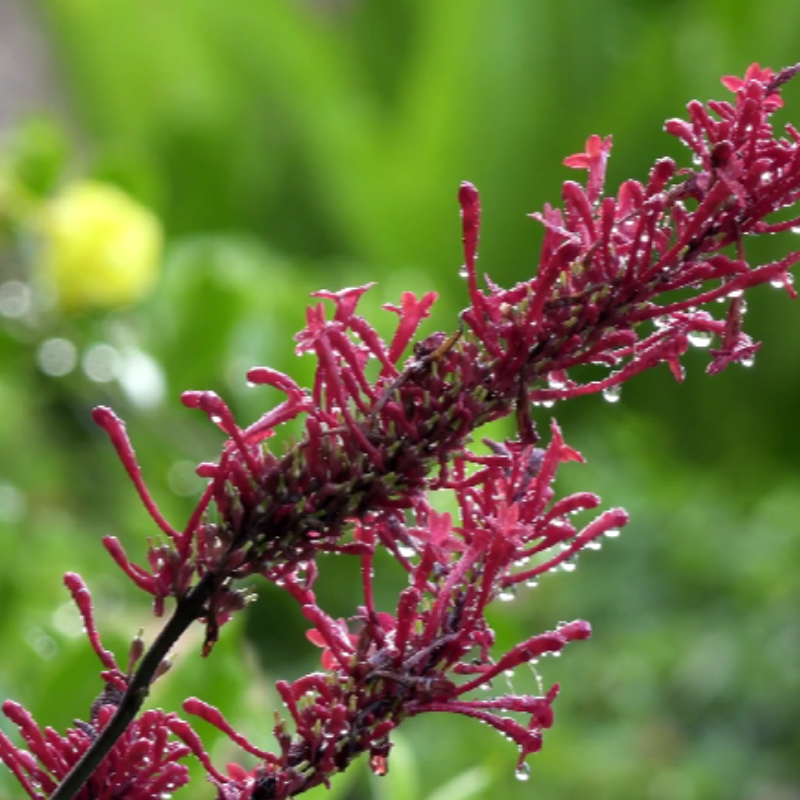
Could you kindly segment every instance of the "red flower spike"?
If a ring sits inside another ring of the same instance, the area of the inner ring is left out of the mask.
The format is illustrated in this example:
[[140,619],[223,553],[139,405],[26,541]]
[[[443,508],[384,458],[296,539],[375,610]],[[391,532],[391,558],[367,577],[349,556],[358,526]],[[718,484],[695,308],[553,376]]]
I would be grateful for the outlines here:
[[345,623],[342,619],[337,623],[316,606],[312,605],[307,605],[301,608],[303,613],[315,626],[317,631],[308,631],[306,635],[312,643],[317,644],[321,643],[326,647],[337,664],[344,669],[348,668],[349,657],[355,650],[354,645],[357,638],[347,632]]
[[612,137],[608,136],[604,139],[595,134],[587,139],[585,152],[565,158],[563,163],[568,167],[588,169],[589,173],[587,188],[587,194],[590,202],[595,202],[601,194],[605,179],[607,162],[612,146]]
[[[606,198],[604,184],[612,139],[593,136],[566,165],[589,171],[585,181],[564,183],[562,210],[548,206],[536,216],[545,229],[537,273],[507,291],[487,278],[479,290],[476,265],[481,204],[475,187],[465,183],[459,191],[469,306],[461,315],[464,331],[439,332],[415,343],[405,366],[399,363],[434,298],[404,295],[389,345],[356,311],[367,286],[316,294],[334,304],[333,319],[327,319],[322,302],[309,309],[296,348],[317,358],[312,392],[306,392],[281,373],[258,367],[248,377],[283,391],[287,399],[247,429],[240,429],[219,397],[205,393],[188,394],[188,403],[204,409],[230,437],[217,463],[199,469],[210,483],[183,533],[175,535],[146,493],[122,423],[105,408],[96,412],[151,513],[170,541],[149,544],[149,571],[130,563],[115,539],[105,543],[120,567],[163,608],[166,597],[183,597],[196,581],[211,575],[218,586],[206,606],[208,639],[247,599],[230,585],[255,573],[284,586],[316,628],[308,637],[321,647],[328,672],[277,685],[297,731],[276,723],[278,750],[251,772],[211,773],[222,799],[287,798],[323,783],[362,752],[387,769],[391,730],[409,715],[444,710],[481,719],[516,741],[522,757],[541,748],[543,730],[551,725],[556,686],[544,698],[496,697],[471,701],[463,693],[534,657],[590,635],[587,623],[576,622],[528,639],[505,654],[493,655],[494,638],[485,610],[497,598],[508,600],[515,586],[560,566],[571,568],[579,551],[628,522],[620,508],[603,512],[579,530],[570,514],[599,507],[589,492],[557,498],[554,481],[562,462],[580,459],[553,422],[548,447],[540,449],[529,402],[561,400],[616,388],[639,373],[665,362],[677,379],[683,379],[682,357],[697,333],[720,338],[708,371],[718,371],[733,360],[746,363],[759,346],[744,333],[740,294],[755,285],[775,281],[790,290],[790,272],[800,252],[763,266],[749,263],[744,237],[786,229],[790,222],[771,222],[771,214],[800,202],[800,134],[794,127],[776,137],[768,119],[780,102],[778,89],[800,66],[775,74],[754,64],[743,79],[725,79],[736,102],[689,103],[687,121],[671,120],[665,128],[689,146],[697,162],[681,170],[669,158],[656,162],[645,182],[629,180]],[[364,604],[347,622],[334,620],[319,608],[303,566],[326,550],[361,556]],[[373,551],[382,543],[410,577],[393,617],[375,607]],[[467,448],[476,427],[515,414],[520,440],[492,444],[490,456],[475,456]],[[298,441],[278,456],[263,444],[279,424],[300,417],[306,426]],[[451,489],[460,511],[458,520],[432,512],[426,494],[433,489]],[[715,319],[701,307],[728,295],[733,300],[725,320]],[[577,379],[587,364],[606,372],[590,383]],[[15,762],[24,781],[33,757],[19,756]],[[529,714],[527,725],[504,716],[505,712]],[[373,357],[381,368],[376,380],[367,366]],[[527,568],[519,562],[536,554],[537,564]]]
[[481,220],[481,209],[479,193],[473,184],[464,181],[459,188],[458,198],[461,209],[462,229],[462,238],[465,262],[464,267],[468,283],[469,295],[474,308],[480,316],[484,309],[483,296],[478,290],[477,279],[476,262]]
[[[430,310],[438,296],[435,292],[428,292],[419,302],[413,292],[404,292],[402,296],[402,305],[398,307],[387,303],[383,308],[397,313],[401,318],[392,340],[388,355],[389,362],[393,365],[397,363],[411,340],[422,321],[430,315]],[[382,374],[385,378],[390,373],[385,366]]]
[[348,288],[335,292],[324,290],[320,290],[312,293],[311,297],[318,297],[333,300],[336,308],[334,320],[345,325],[349,325],[354,314],[358,303],[365,292],[377,284],[373,282],[360,287]]
[[127,436],[124,422],[117,417],[112,410],[106,407],[100,406],[93,409],[92,416],[95,423],[106,431],[118,455],[150,515],[162,531],[171,538],[175,540],[179,538],[179,534],[165,519],[150,495],[141,477],[141,469],[137,463],[135,453]]
[[284,374],[276,370],[265,367],[257,367],[249,370],[246,375],[248,382],[255,384],[268,385],[285,393],[288,399],[298,402],[306,395],[302,389],[290,378]]
[[[737,93],[746,87],[749,81],[753,81],[759,84],[767,84],[769,87],[773,82],[774,71],[768,68],[763,68],[756,62],[749,66],[746,71],[744,79],[734,76],[726,76],[721,79],[722,84],[730,90]],[[783,106],[783,101],[778,93],[770,93],[764,100],[764,104],[767,109],[773,111]]]
[[[227,735],[230,739],[246,752],[259,758],[267,758],[269,754],[251,743],[243,736],[233,729],[219,710],[213,706],[197,698],[190,697],[181,705],[186,713],[199,717]],[[189,730],[193,736],[195,731]],[[219,779],[223,777],[217,774]]]
[[64,582],[80,612],[91,645],[103,665],[109,670],[121,674],[113,654],[102,646],[95,623],[91,595],[88,588],[82,578],[76,573],[65,573]]

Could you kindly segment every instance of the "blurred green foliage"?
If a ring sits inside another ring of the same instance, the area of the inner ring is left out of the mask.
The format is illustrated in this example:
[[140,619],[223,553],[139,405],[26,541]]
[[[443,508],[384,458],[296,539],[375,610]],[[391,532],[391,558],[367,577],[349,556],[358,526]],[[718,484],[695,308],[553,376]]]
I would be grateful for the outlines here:
[[[222,434],[176,400],[183,389],[210,388],[225,394],[243,421],[255,418],[277,398],[245,385],[244,370],[256,364],[273,365],[308,385],[313,364],[293,358],[291,336],[301,325],[309,291],[378,281],[365,306],[387,331],[393,319],[378,307],[408,289],[440,292],[433,327],[449,331],[465,301],[455,192],[460,180],[471,179],[482,191],[485,215],[480,264],[501,284],[528,277],[536,267],[539,231],[524,215],[559,199],[563,156],[580,151],[589,133],[614,134],[611,181],[643,176],[656,156],[685,156],[660,129],[690,98],[725,97],[719,76],[742,73],[753,60],[776,67],[799,60],[800,5],[792,0],[563,0],[381,0],[171,0],[167,2],[40,0],[37,10],[50,38],[73,116],[69,132],[45,119],[32,121],[6,147],[2,169],[34,205],[75,175],[114,182],[159,213],[168,233],[168,253],[156,293],[132,309],[63,318],[46,309],[4,316],[0,333],[0,642],[0,695],[24,702],[41,722],[60,728],[83,716],[100,688],[96,665],[59,581],[66,569],[82,573],[95,592],[101,629],[121,663],[139,626],[154,636],[146,599],[125,585],[98,540],[116,534],[137,561],[154,531],[104,436],[89,423],[91,406],[110,403],[126,419],[148,482],[170,520],[186,520],[197,492],[191,465],[216,456]],[[800,690],[798,483],[800,315],[783,294],[765,289],[750,297],[749,332],[766,342],[754,368],[705,378],[703,354],[690,354],[688,383],[677,386],[664,368],[627,386],[616,408],[592,397],[555,409],[568,441],[587,456],[589,466],[565,468],[560,490],[591,489],[634,515],[623,537],[582,558],[577,574],[551,577],[496,612],[500,647],[574,616],[592,620],[596,636],[540,667],[545,683],[562,682],[556,722],[526,784],[514,780],[515,751],[490,730],[463,719],[413,719],[401,730],[389,777],[375,780],[362,765],[335,781],[329,798],[461,800],[472,797],[619,800],[791,800],[800,796],[796,711]],[[203,663],[197,640],[183,643],[152,701],[175,710],[189,693],[211,701],[260,746],[270,742],[275,677],[293,677],[317,664],[298,610],[274,589],[261,587],[261,600]],[[36,287],[37,239],[6,206],[0,236],[2,283]],[[348,615],[358,601],[352,564],[326,559],[318,593],[332,615]],[[42,371],[44,344],[65,340],[77,365],[63,374]],[[747,245],[752,256],[769,261],[795,246],[789,235]],[[780,119],[800,118],[800,85],[789,85]],[[220,765],[237,755],[199,725]],[[19,795],[0,770],[0,798]],[[535,690],[534,676],[516,676],[516,690]],[[211,797],[200,782],[182,796]],[[392,606],[392,575],[382,602]]]

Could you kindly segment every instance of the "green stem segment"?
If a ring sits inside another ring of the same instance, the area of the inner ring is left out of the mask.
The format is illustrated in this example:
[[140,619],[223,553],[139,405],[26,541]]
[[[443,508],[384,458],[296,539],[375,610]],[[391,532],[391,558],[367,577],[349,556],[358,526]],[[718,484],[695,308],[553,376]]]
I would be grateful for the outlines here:
[[177,603],[174,613],[143,657],[113,717],[97,738],[51,795],[49,800],[71,800],[75,797],[113,747],[140,710],[147,696],[157,670],[173,646],[193,622],[199,618],[216,585],[217,573],[208,573]]

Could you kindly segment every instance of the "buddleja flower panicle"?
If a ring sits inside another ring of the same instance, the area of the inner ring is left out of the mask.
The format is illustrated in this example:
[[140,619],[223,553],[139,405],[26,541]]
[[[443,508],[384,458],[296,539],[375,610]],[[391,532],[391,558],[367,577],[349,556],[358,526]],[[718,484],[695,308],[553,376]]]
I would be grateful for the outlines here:
[[[612,196],[604,193],[612,137],[589,136],[584,152],[566,158],[565,165],[588,171],[586,182],[565,181],[561,207],[533,215],[545,228],[537,274],[507,290],[476,273],[481,211],[478,191],[466,182],[459,191],[469,306],[456,329],[413,341],[437,296],[404,293],[400,305],[384,307],[399,319],[388,342],[357,311],[367,286],[317,293],[297,340],[297,352],[317,359],[313,387],[305,390],[284,374],[261,366],[248,372],[249,381],[278,389],[286,398],[251,426],[241,427],[223,400],[212,392],[185,392],[184,405],[202,411],[228,437],[218,461],[197,468],[208,485],[184,529],[176,529],[163,517],[146,489],[123,423],[107,408],[95,409],[94,418],[106,431],[161,534],[150,542],[146,568],[130,561],[115,537],[104,541],[113,558],[136,585],[153,596],[157,615],[172,597],[179,631],[198,619],[206,623],[205,655],[211,651],[222,625],[252,597],[235,583],[258,573],[284,589],[300,604],[327,669],[277,686],[292,722],[276,721],[277,753],[260,750],[234,731],[218,711],[192,698],[184,708],[216,725],[261,762],[253,772],[233,765],[225,775],[214,768],[192,728],[169,715],[157,719],[205,764],[221,800],[287,798],[324,783],[365,752],[375,773],[386,773],[393,729],[409,716],[445,711],[477,718],[509,737],[519,747],[519,768],[550,725],[558,684],[538,696],[472,696],[505,673],[591,634],[588,622],[574,621],[528,638],[495,659],[495,637],[485,615],[489,604],[557,567],[572,568],[577,554],[628,522],[623,509],[608,509],[580,528],[575,514],[597,511],[601,500],[587,491],[557,499],[553,485],[561,463],[582,460],[552,421],[547,446],[542,446],[531,408],[586,394],[615,391],[635,375],[664,362],[678,381],[685,377],[681,360],[692,343],[717,341],[708,370],[716,373],[732,362],[749,363],[758,347],[743,331],[745,290],[768,281],[795,296],[789,269],[800,260],[800,251],[761,266],[749,264],[745,236],[784,231],[800,224],[800,218],[775,221],[770,216],[800,201],[800,134],[791,125],[777,138],[768,120],[781,103],[778,90],[800,65],[777,74],[753,64],[743,79],[724,78],[736,102],[689,103],[689,121],[670,120],[665,127],[694,153],[694,165],[680,170],[673,159],[658,159],[645,182],[626,180]],[[322,610],[314,594],[317,555],[328,550],[360,558],[364,603],[349,620],[334,620]],[[391,613],[375,607],[374,558],[378,546],[390,552],[410,581]],[[476,454],[469,446],[483,424],[514,414],[518,435]],[[3,755],[27,789],[37,762],[2,739]],[[89,622],[90,640],[106,666],[104,680],[127,698],[128,681],[101,647]],[[278,427],[295,419],[303,423],[300,439],[274,452],[269,443]],[[433,510],[431,491],[453,492],[460,518]],[[38,740],[31,723],[11,708],[33,748]],[[722,320],[703,308],[718,299],[730,303]],[[154,753],[166,764],[178,750],[165,749],[163,734]],[[605,376],[586,381],[586,366]],[[142,715],[125,734],[137,735]],[[122,738],[121,765],[131,740]]]

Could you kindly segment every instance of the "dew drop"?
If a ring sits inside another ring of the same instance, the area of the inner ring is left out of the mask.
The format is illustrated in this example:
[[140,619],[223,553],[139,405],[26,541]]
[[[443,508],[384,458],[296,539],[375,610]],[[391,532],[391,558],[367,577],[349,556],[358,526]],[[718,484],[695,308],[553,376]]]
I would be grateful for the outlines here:
[[556,377],[552,375],[548,375],[548,384],[550,388],[557,390],[565,388],[566,382]]
[[540,404],[545,408],[552,408],[555,404],[556,400],[545,400]]
[[794,226],[790,228],[791,233],[800,234],[800,226]]
[[600,550],[602,547],[602,543],[596,540],[592,540],[586,544],[586,548],[592,550]]
[[663,316],[654,317],[652,321],[656,329],[662,329],[668,326],[670,322],[670,318],[666,315],[661,315]]
[[727,296],[734,299],[743,296],[744,290],[740,288],[738,289],[734,289],[729,292]]
[[619,401],[621,396],[621,383],[602,389],[602,395],[605,400],[610,403],[615,403]]
[[562,562],[560,566],[563,571],[568,572],[575,572],[577,565],[574,561],[567,560]]
[[537,587],[539,583],[537,578],[530,578],[525,581],[525,585],[530,588],[535,588]]
[[739,363],[746,368],[750,368],[754,365],[755,359],[752,357],[741,359]]
[[469,273],[467,268],[466,266],[462,266],[459,271],[459,277],[463,279],[467,279],[469,277]]
[[527,763],[523,763],[515,770],[515,776],[516,780],[523,782],[528,781],[530,777],[530,768]]
[[604,532],[604,535],[609,538],[618,538],[621,532],[618,528],[611,528]]
[[498,598],[500,601],[507,602],[511,601],[515,599],[515,592],[510,588],[501,590],[498,594]]
[[711,343],[713,339],[713,334],[705,331],[691,331],[687,336],[689,343],[696,347],[703,348],[708,347]]

